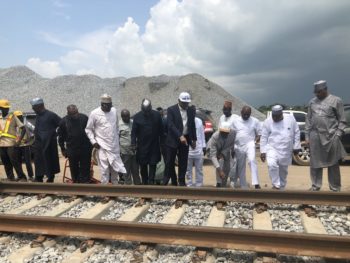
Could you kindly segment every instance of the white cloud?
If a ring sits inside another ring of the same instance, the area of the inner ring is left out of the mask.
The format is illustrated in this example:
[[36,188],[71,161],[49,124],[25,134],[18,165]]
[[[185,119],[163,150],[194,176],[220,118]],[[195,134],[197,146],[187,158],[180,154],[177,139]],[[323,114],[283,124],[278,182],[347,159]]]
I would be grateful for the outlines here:
[[26,66],[30,68],[36,72],[44,77],[52,78],[57,76],[63,74],[62,70],[58,62],[56,61],[43,61],[39,58],[30,58],[27,62]]
[[[316,69],[322,56],[326,54],[327,58],[335,61],[340,56],[349,56],[349,25],[346,18],[350,5],[349,1],[341,0],[334,2],[323,0],[302,1],[272,0],[265,1],[255,0],[160,0],[150,11],[150,17],[145,26],[145,32],[140,34],[140,28],[131,17],[127,18],[125,23],[117,28],[112,29],[108,27],[73,38],[58,37],[48,33],[40,33],[47,42],[70,49],[66,54],[55,60],[53,68],[62,69],[50,71],[49,74],[58,73],[93,73],[102,77],[169,74],[183,74],[195,72],[216,80],[227,87],[238,86],[244,89],[234,89],[242,94],[259,89],[259,81],[284,81],[297,77],[296,72],[302,73],[301,67]],[[45,75],[48,71],[43,67],[38,67],[47,62],[37,59],[39,63],[27,62],[37,66],[40,74]],[[65,6],[62,1],[54,1],[56,7]]]

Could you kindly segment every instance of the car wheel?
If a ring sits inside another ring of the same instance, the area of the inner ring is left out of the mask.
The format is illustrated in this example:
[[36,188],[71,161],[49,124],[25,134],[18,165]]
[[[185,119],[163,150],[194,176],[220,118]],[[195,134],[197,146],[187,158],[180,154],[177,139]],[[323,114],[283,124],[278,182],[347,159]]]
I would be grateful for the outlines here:
[[310,151],[309,146],[303,145],[301,147],[301,153],[300,151],[297,155],[293,155],[293,163],[298,164],[296,165],[307,166],[310,164]]

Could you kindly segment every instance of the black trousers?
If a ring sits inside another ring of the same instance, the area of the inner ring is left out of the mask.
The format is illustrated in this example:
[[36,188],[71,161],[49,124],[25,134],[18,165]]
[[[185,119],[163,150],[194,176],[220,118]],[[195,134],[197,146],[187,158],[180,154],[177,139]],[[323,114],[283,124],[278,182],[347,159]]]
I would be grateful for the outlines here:
[[149,165],[145,164],[147,165],[140,165],[141,169],[142,184],[144,185],[148,185],[148,184],[152,185],[154,184],[154,180],[156,171],[156,165]]
[[17,147],[0,147],[0,154],[2,162],[4,166],[7,177],[10,180],[15,180],[15,177],[13,172],[13,168],[15,169],[17,176],[18,179],[22,179],[26,178],[26,176],[23,171],[22,166],[21,160],[19,158],[19,148]]
[[92,150],[90,149],[82,149],[77,151],[69,150],[68,157],[71,175],[71,177],[74,183],[90,183],[90,176],[91,160],[91,156]]
[[19,155],[18,157],[20,161],[24,158],[27,172],[29,178],[33,178],[34,175],[33,170],[31,159],[31,150],[29,145],[27,146],[23,146],[18,148],[19,150]]
[[[165,162],[165,168],[164,173],[163,184],[166,185],[168,184],[170,179],[171,179],[171,184],[175,186],[179,184],[181,186],[186,186],[185,178],[186,170],[187,172],[187,167],[189,147],[183,144],[179,144],[181,145],[177,148],[173,148],[168,146],[166,147]],[[175,168],[175,160],[177,155],[178,157],[178,178],[176,177]]]

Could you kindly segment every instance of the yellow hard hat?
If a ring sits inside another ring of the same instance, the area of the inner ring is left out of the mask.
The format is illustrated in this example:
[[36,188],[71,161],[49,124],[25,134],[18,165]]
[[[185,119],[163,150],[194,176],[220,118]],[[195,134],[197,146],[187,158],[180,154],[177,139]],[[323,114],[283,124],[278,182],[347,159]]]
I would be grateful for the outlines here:
[[10,108],[10,104],[8,100],[4,99],[1,99],[0,102],[0,107],[3,108]]
[[14,111],[13,114],[18,117],[19,116],[23,116],[23,112],[18,110],[16,111]]

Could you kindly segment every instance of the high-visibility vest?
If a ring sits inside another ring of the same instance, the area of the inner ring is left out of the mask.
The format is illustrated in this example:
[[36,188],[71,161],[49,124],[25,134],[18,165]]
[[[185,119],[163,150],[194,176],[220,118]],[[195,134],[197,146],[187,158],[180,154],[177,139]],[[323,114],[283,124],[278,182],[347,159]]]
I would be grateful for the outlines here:
[[9,134],[8,132],[13,116],[13,114],[10,114],[6,120],[4,129],[3,130],[0,124],[0,138],[2,137],[6,137],[14,139],[18,138],[17,137],[16,135]]

